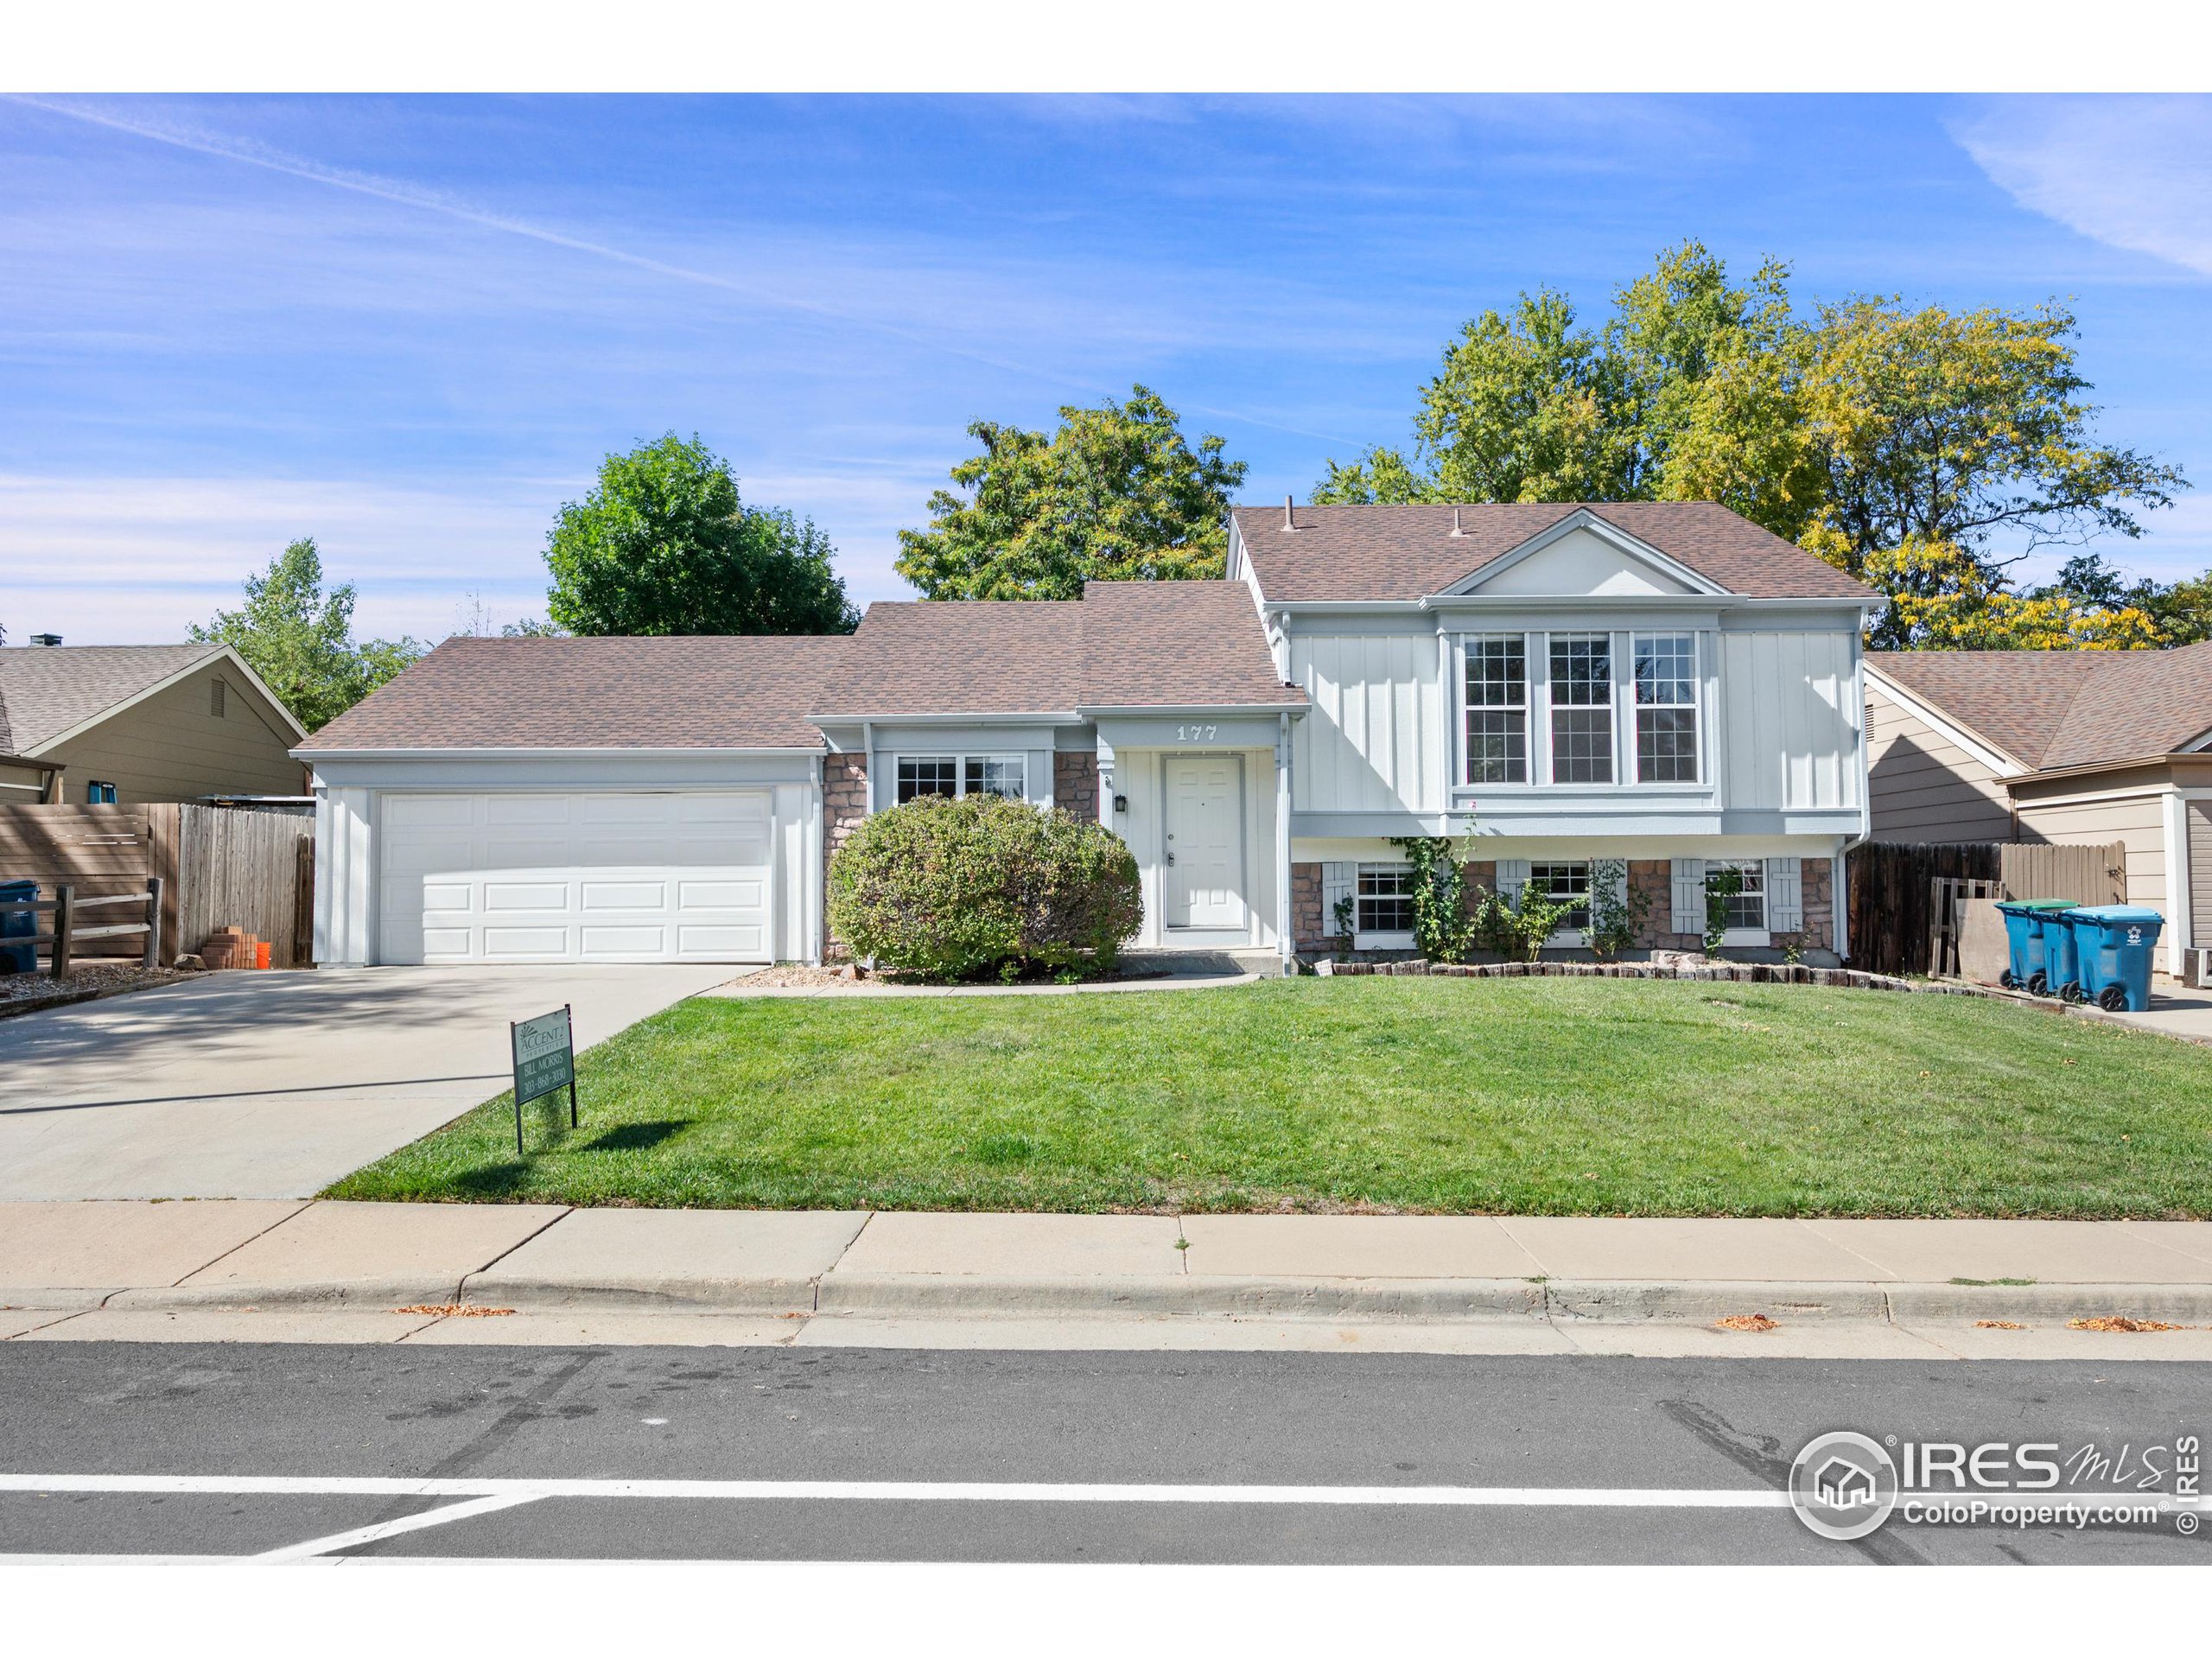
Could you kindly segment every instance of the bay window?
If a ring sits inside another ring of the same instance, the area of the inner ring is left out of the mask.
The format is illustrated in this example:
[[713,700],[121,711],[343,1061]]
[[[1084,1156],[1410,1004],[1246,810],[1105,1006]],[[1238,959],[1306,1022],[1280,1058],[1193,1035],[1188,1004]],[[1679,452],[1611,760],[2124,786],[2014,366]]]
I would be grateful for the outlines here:
[[1613,690],[1610,635],[1551,635],[1549,654],[1553,782],[1571,784],[1607,784],[1613,781]]
[[1697,692],[1694,636],[1690,634],[1635,635],[1633,654],[1636,720],[1635,747],[1637,782],[1695,783],[1699,777]]
[[1527,782],[1527,670],[1525,639],[1518,634],[1473,638],[1465,642],[1466,784]]

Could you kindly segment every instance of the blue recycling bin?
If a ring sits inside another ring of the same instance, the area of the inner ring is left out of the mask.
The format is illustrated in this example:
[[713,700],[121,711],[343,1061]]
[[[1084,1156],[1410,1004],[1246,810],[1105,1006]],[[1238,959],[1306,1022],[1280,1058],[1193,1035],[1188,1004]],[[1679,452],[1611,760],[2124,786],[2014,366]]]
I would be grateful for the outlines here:
[[[10,938],[34,937],[39,931],[37,912],[0,912],[0,972],[34,973],[36,969],[36,946],[31,943],[9,944]],[[0,903],[35,901],[40,894],[38,884],[31,880],[0,882]]]
[[2070,907],[2066,900],[2033,899],[2022,901],[1999,901],[1996,907],[2003,917],[2008,935],[2009,966],[1999,982],[2005,988],[2028,990],[2037,995],[2045,995],[2047,982],[2044,956],[2044,940],[2039,919],[2043,913],[2063,911]]
[[2038,912],[2036,921],[2043,944],[2044,993],[2067,1001],[2082,1001],[2078,947],[2072,923],[2073,909]]
[[2079,957],[2082,996],[2110,1011],[2148,1011],[2152,956],[2164,921],[2159,912],[2139,906],[2108,906],[2078,909],[2072,912],[2072,924]]

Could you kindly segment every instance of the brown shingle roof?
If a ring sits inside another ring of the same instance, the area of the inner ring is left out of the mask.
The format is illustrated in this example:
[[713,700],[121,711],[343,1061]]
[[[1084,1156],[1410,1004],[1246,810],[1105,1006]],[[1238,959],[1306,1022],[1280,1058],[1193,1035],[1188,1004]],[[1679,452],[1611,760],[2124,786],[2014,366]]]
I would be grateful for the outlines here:
[[28,752],[224,649],[213,643],[122,646],[25,646],[0,649],[0,752]]
[[316,732],[302,753],[383,748],[819,748],[823,739],[805,717],[822,683],[852,647],[850,637],[452,638],[366,700]]
[[843,672],[814,705],[824,717],[1071,711],[1082,708],[1272,705],[1303,701],[1303,694],[1280,683],[1249,591],[1239,582],[1090,582],[1081,601],[905,601],[876,603],[867,613]]
[[2040,770],[2108,763],[2168,753],[2212,729],[2212,642],[2159,652],[2053,651],[1869,652],[1867,664],[1943,714],[2002,748],[2025,766]]
[[1880,597],[1834,567],[1715,503],[1631,503],[1472,504],[1456,508],[1463,535],[1452,537],[1453,506],[1297,505],[1293,513],[1296,533],[1282,532],[1282,507],[1241,506],[1233,510],[1239,533],[1270,601],[1415,601],[1443,591],[1580,509],[1587,511],[1734,594],[1754,598],[1830,598],[1877,601]]
[[1084,707],[1281,705],[1305,702],[1303,691],[1281,684],[1250,591],[1240,582],[1094,582],[1086,585],[1084,603]]
[[925,601],[877,602],[870,606],[854,639],[854,650],[836,676],[817,690],[809,710],[823,715],[857,717],[890,713],[979,714],[1068,710],[1077,706],[1080,690],[1079,601]]

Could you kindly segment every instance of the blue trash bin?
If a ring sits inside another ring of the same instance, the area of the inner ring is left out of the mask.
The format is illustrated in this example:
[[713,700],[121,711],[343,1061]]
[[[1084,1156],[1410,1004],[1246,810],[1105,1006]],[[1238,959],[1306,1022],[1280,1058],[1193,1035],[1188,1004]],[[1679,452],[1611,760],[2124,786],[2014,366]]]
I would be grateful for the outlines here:
[[[8,939],[35,935],[39,931],[37,912],[0,912],[0,972],[34,973],[36,969],[36,945],[30,944],[8,944]],[[0,882],[0,903],[35,901],[39,896],[39,885],[32,880]]]
[[2139,906],[2110,906],[2079,909],[2073,912],[2083,997],[2111,1011],[2148,1011],[2152,955],[2164,921],[2159,912]]
[[2078,946],[2072,925],[2073,909],[2037,912],[2037,922],[2042,941],[2046,994],[2068,1001],[2082,1001]]
[[2000,984],[2006,988],[2028,990],[2037,995],[2046,995],[2047,982],[2044,954],[2044,939],[2039,919],[2041,914],[2069,909],[2069,902],[2045,899],[2020,901],[1999,901],[1996,906],[2005,920],[2008,937],[2009,967],[2000,976]]

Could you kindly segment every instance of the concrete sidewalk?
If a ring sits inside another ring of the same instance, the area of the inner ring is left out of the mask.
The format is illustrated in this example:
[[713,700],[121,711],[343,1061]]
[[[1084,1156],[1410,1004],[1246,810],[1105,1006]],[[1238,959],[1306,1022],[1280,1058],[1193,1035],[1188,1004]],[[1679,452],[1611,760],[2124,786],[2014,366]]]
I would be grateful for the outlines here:
[[[0,1338],[130,1339],[223,1331],[260,1340],[881,1342],[925,1346],[1302,1345],[1393,1345],[1389,1333],[1432,1333],[1415,1344],[1484,1351],[1646,1351],[1656,1331],[1684,1351],[1856,1352],[2018,1354],[2033,1332],[2069,1332],[2068,1320],[2110,1315],[2212,1327],[2212,1223],[1790,1220],[715,1211],[241,1201],[0,1204]],[[2132,1356],[2212,1359],[2212,1328],[2119,1336]],[[1755,1314],[1789,1334],[1758,1348],[1714,1321]]]

